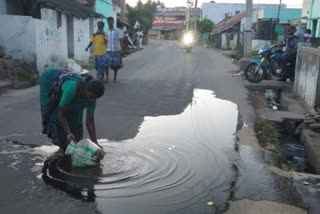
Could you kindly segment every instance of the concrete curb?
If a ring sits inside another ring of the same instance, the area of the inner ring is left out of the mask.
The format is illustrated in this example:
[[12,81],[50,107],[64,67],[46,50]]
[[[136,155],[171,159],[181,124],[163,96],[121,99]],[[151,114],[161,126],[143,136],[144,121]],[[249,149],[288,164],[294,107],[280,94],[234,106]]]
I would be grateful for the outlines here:
[[262,82],[258,83],[252,83],[248,81],[245,81],[245,87],[248,89],[252,90],[263,91],[267,89],[283,90],[283,91],[287,92],[291,92],[293,88],[293,83],[284,82],[280,81],[272,80],[263,80]]
[[2,94],[11,88],[12,88],[12,83],[10,81],[6,81],[0,80],[0,95]]
[[320,158],[319,160],[320,154],[320,144],[319,140],[320,138],[320,134],[308,129],[303,129],[301,135],[301,141],[304,145],[306,152],[308,155],[311,164],[317,174],[320,174]]

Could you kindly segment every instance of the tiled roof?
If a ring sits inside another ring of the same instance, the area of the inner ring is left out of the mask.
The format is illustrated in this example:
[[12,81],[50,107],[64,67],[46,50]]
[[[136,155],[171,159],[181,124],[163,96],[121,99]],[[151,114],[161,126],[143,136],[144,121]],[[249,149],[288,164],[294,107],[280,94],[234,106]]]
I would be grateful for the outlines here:
[[79,18],[85,18],[90,17],[103,18],[104,16],[100,14],[95,12],[91,7],[81,4],[75,0],[36,0],[39,5],[40,3],[41,7],[46,7],[54,9],[61,12],[61,13]]
[[216,24],[215,28],[217,29],[221,27],[231,18],[233,17],[227,17],[221,21],[217,24]]
[[219,33],[222,32],[227,29],[230,28],[236,24],[240,23],[243,18],[244,18],[246,14],[247,13],[244,12],[240,13],[232,17],[231,16],[228,20],[227,18],[222,21],[216,25],[215,32],[215,33]]

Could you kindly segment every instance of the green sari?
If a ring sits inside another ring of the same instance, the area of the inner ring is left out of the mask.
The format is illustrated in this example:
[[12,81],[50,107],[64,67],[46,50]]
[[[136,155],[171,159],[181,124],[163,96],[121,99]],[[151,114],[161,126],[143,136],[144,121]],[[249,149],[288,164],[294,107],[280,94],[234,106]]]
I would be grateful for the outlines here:
[[59,68],[52,68],[44,71],[40,78],[40,102],[42,117],[43,129],[43,133],[53,140],[53,143],[64,149],[66,148],[68,144],[65,131],[60,124],[58,114],[58,108],[62,107],[67,110],[66,117],[70,130],[75,137],[77,141],[81,140],[83,137],[83,110],[87,108],[87,114],[94,114],[96,103],[89,103],[82,97],[77,96],[77,84],[86,82],[82,77]]

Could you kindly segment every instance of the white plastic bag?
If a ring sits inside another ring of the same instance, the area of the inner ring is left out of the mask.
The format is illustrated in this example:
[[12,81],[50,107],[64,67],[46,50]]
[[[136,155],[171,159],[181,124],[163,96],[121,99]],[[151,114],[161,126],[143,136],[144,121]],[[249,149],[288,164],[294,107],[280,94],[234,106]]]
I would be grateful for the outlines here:
[[68,146],[65,153],[66,155],[70,155],[71,157],[73,167],[89,167],[98,165],[100,161],[103,157],[103,153],[102,149],[90,140],[88,139],[83,139],[77,143],[71,142]]
[[66,62],[66,68],[71,72],[75,73],[79,75],[85,75],[89,74],[89,71],[85,69],[84,69],[72,59],[67,59]]

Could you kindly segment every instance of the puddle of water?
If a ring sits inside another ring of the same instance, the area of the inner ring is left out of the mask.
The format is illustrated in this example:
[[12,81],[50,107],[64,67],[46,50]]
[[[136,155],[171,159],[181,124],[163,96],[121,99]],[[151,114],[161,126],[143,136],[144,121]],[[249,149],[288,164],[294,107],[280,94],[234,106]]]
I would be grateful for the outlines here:
[[281,146],[287,154],[288,158],[288,166],[290,170],[300,172],[315,174],[315,172],[310,163],[305,151],[304,147],[296,137],[289,136],[285,136],[281,141]]
[[[120,142],[111,142],[107,140],[100,140],[106,154],[99,167],[87,169],[80,169],[72,168],[67,157],[59,159],[53,158],[48,158],[43,169],[44,174],[43,178],[46,183],[66,192],[71,196],[82,201],[93,202],[95,212],[104,213],[140,213],[181,213],[185,214],[204,213],[222,213],[228,206],[227,201],[245,198],[259,200],[263,199],[283,201],[297,205],[301,199],[295,197],[294,191],[289,180],[275,178],[273,174],[268,171],[261,159],[262,154],[249,147],[239,145],[235,140],[234,133],[236,132],[239,118],[237,107],[234,103],[216,98],[212,91],[195,89],[192,103],[180,115],[152,117],[146,117],[140,128],[137,136],[133,139]],[[55,204],[67,197],[44,189],[40,184],[37,189],[31,189],[41,195],[49,195],[51,204]],[[41,168],[39,160],[35,159],[30,162],[36,167]],[[75,206],[79,202],[71,201],[68,196],[68,202]],[[35,179],[39,175],[39,171],[33,170]],[[216,204],[212,206],[206,205],[210,200]],[[40,150],[30,148],[30,152],[40,152]],[[33,199],[37,205],[37,200]]]
[[[299,194],[303,196],[303,200],[306,205],[310,208],[308,213],[311,214],[318,214],[320,209],[319,199],[320,189],[320,179],[310,177],[310,178],[301,179],[297,179],[295,180],[295,184],[299,193]],[[305,185],[304,182],[308,182],[308,185]]]
[[[195,90],[193,102],[188,106],[182,114],[172,116],[146,117],[140,128],[137,136],[133,139],[121,142],[100,142],[106,153],[105,157],[101,164],[100,168],[90,169],[73,169],[67,166],[68,160],[61,160],[51,162],[47,171],[48,177],[51,181],[56,180],[62,185],[60,181],[68,180],[76,186],[84,185],[85,192],[84,199],[90,201],[94,199],[103,210],[116,210],[120,213],[150,213],[168,213],[172,212],[189,213],[195,213],[195,210],[210,214],[214,210],[223,208],[228,194],[224,192],[229,189],[232,182],[234,168],[238,168],[229,160],[228,154],[233,152],[235,143],[233,135],[236,131],[238,122],[238,113],[236,105],[228,101],[216,99],[212,91],[200,90]],[[208,201],[215,201],[216,207],[210,207],[206,205]],[[91,186],[85,185],[89,183],[93,184]]]

